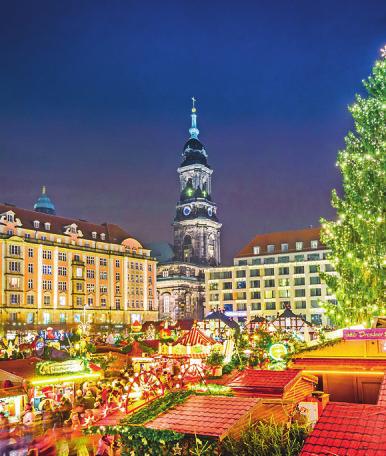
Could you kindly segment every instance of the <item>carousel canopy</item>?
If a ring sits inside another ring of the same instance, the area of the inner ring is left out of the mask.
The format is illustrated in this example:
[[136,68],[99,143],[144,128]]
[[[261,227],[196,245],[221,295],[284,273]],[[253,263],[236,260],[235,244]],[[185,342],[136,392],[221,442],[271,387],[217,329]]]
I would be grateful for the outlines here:
[[217,343],[215,340],[207,336],[195,327],[191,327],[193,328],[187,333],[178,339],[177,340],[174,344],[175,345],[192,345],[190,346],[199,345],[213,345]]
[[218,310],[217,310],[208,314],[204,319],[205,320],[219,320],[223,322],[226,325],[231,328],[239,330],[239,326],[238,323],[229,317],[225,315],[225,313]]

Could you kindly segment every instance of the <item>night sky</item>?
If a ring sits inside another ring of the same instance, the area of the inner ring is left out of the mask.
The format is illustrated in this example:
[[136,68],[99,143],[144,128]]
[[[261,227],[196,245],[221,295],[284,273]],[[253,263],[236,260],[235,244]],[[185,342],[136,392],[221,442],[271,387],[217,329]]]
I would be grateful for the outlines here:
[[361,89],[361,80],[369,75],[372,65],[385,41],[386,2],[373,0],[349,1],[207,1],[29,1],[0,2],[0,200],[31,209],[44,183],[56,205],[58,214],[92,221],[118,223],[142,241],[172,240],[171,224],[179,191],[176,171],[190,124],[191,96],[197,97],[199,136],[207,150],[213,169],[213,195],[223,227],[222,248],[224,264],[258,232],[300,228],[317,224],[320,216],[333,217],[330,201],[330,189],[339,186],[340,178],[335,165],[336,155],[351,124],[347,106]]

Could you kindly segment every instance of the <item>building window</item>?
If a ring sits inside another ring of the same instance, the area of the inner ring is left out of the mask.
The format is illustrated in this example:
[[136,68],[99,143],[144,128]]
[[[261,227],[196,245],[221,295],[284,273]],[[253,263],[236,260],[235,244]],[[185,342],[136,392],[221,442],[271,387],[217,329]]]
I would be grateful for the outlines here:
[[214,291],[219,289],[218,282],[213,282],[215,283],[210,283],[209,285],[209,289],[210,291]]
[[97,237],[97,232],[93,231],[92,234],[92,239],[96,239]]
[[99,260],[100,266],[107,266],[107,259],[105,258],[100,258]]
[[306,309],[306,301],[304,300],[300,301],[296,301],[295,304],[295,308],[298,309]]
[[59,297],[59,305],[64,306],[66,305],[66,296],[62,295],[60,296]]
[[86,263],[89,265],[94,265],[95,263],[95,258],[90,256],[87,256],[86,259]]
[[65,282],[62,281],[58,282],[58,290],[62,292],[66,291],[67,289],[67,283]]
[[318,240],[311,240],[311,248],[313,249],[317,249],[318,247]]
[[101,298],[100,303],[101,301],[101,307],[106,307],[106,298]]
[[76,323],[80,323],[81,319],[81,318],[80,314],[74,314],[74,322]]
[[102,241],[106,240],[105,239],[105,235],[106,237],[105,233],[101,233],[100,236]]
[[251,306],[251,310],[253,311],[257,311],[261,310],[261,303],[259,302],[255,303],[252,303]]
[[274,253],[275,249],[275,245],[271,244],[270,244],[268,245],[267,246],[267,253]]
[[100,279],[103,280],[107,280],[107,272],[103,271],[101,272],[100,273]]
[[265,306],[266,310],[276,310],[276,303],[274,302],[268,302],[264,304],[266,305]]
[[52,273],[52,266],[48,265],[43,265],[42,267],[42,271],[43,275],[51,275]]
[[253,288],[259,288],[260,286],[260,280],[251,280],[250,283],[250,287]]
[[244,270],[237,270],[236,273],[236,278],[242,278],[246,277],[246,271]]
[[78,292],[82,292],[83,290],[83,284],[81,283],[76,283],[76,291]]
[[239,260],[237,264],[240,266],[244,266],[247,265],[247,260]]
[[52,288],[52,281],[50,280],[43,280],[43,290],[51,290]]
[[33,273],[33,265],[34,264],[30,263],[28,265],[28,271],[29,273]]
[[164,270],[163,272],[162,270],[162,275],[165,279],[166,278],[169,276],[169,271],[168,270]]
[[28,289],[32,289],[33,287],[33,281],[32,279],[28,279],[28,283],[27,281],[28,285]]
[[314,308],[319,308],[321,307],[319,301],[317,300],[313,300],[315,299],[311,300],[311,307]]
[[120,274],[118,271],[115,275],[115,277],[116,281],[120,281]]
[[87,302],[87,306],[92,307],[93,305],[93,299],[92,297],[88,297]]
[[260,246],[254,246],[253,249],[253,254],[258,255],[260,254]]
[[76,277],[81,278],[82,278],[83,274],[83,271],[81,267],[77,267],[76,270]]
[[119,295],[120,293],[120,286],[118,285],[116,285],[115,290],[115,294]]
[[297,243],[296,241],[296,249],[297,251],[301,251],[303,248],[303,243],[302,241],[298,241]]
[[36,220],[33,222],[33,224],[35,229],[38,229],[40,225],[40,222]]
[[10,297],[10,304],[15,305],[19,305],[21,301],[21,295],[19,294],[11,294]]
[[288,289],[281,289],[283,290],[279,290],[279,298],[289,298],[290,296],[290,290]]
[[309,272],[312,273],[318,273],[318,266],[316,265],[310,265],[309,268]]
[[305,297],[305,289],[295,289],[295,297]]
[[260,276],[260,270],[258,269],[251,269],[250,272],[250,277],[256,277]]
[[237,281],[236,284],[236,288],[239,289],[244,289],[246,288],[246,284],[245,280],[241,281]]
[[17,245],[10,245],[9,247],[9,251],[10,255],[16,256],[20,256],[21,254],[21,247]]
[[45,306],[49,306],[51,302],[51,300],[50,296],[44,296],[43,301],[43,302]]
[[29,248],[28,251],[28,257],[31,258],[35,255],[34,254],[33,248]]
[[275,287],[275,280],[273,279],[268,279],[264,281],[264,286],[268,288],[271,287]]
[[76,297],[76,305],[79,306],[83,306],[83,301],[82,297],[78,297],[80,296]]
[[290,284],[290,279],[288,278],[282,278],[280,279],[279,279],[278,283],[279,287],[283,287],[291,285]]
[[264,271],[264,275],[269,276],[273,276],[274,274],[274,268],[265,268]]
[[49,250],[43,250],[43,255],[42,253],[43,259],[51,259],[52,257],[52,252]]
[[288,250],[288,243],[282,243],[281,246],[281,251],[283,252],[287,252]]
[[66,314],[64,313],[60,313],[59,316],[59,322],[62,323],[66,323]]
[[12,272],[20,272],[21,270],[21,264],[20,262],[12,261],[10,262],[9,263],[9,271]]
[[34,303],[34,296],[32,295],[27,295],[27,304],[29,305],[33,305]]
[[271,299],[275,298],[275,290],[265,290],[264,295],[265,299]]
[[307,256],[307,260],[310,261],[316,261],[320,260],[320,256],[319,253],[315,253],[313,254],[308,254]]
[[303,262],[305,258],[304,255],[295,255],[294,259],[296,263],[297,262]]
[[275,262],[275,257],[266,257],[268,258],[264,258],[264,264],[274,264]]
[[34,313],[32,312],[28,313],[27,316],[26,323],[29,324],[33,324],[34,322]]
[[115,303],[116,310],[120,310],[120,299],[118,298],[116,298]]
[[278,259],[278,263],[288,263],[290,261],[290,257],[288,256],[279,256]]
[[290,271],[289,272],[289,267],[280,267],[279,270],[279,275],[289,275]]
[[65,267],[58,267],[58,275],[61,276],[67,276],[67,268]]
[[331,272],[335,271],[333,266],[331,264],[327,263],[326,265],[325,263],[325,272]]
[[226,292],[228,293],[224,293],[223,296],[223,300],[232,300],[233,296],[232,293]]
[[319,288],[311,288],[310,291],[310,295],[313,297],[320,297],[321,295],[321,289]]
[[294,285],[297,286],[304,286],[305,284],[305,278],[303,277],[296,277],[298,278],[294,278]]
[[58,260],[61,261],[65,261],[67,260],[67,256],[65,252],[59,252],[58,255]]
[[116,259],[118,260],[115,260],[115,266],[119,268],[120,266],[120,260]]
[[87,269],[86,274],[87,278],[92,279],[96,278],[95,277],[95,271],[90,269]]
[[310,279],[310,285],[319,285],[321,282],[320,277],[318,276],[311,276]]
[[46,324],[50,324],[51,320],[51,318],[50,313],[46,312],[44,312],[43,315],[43,324],[48,325]]
[[45,222],[44,227],[45,225],[45,230],[49,231],[50,230],[50,226],[51,224],[49,222]]
[[14,223],[14,215],[11,213],[7,213],[6,218],[7,221],[12,223],[13,221]]
[[295,266],[294,269],[294,274],[304,274],[304,266]]
[[251,295],[251,299],[260,299],[261,297],[261,296],[260,292],[256,291],[252,291],[254,292],[251,292],[250,297]]
[[261,264],[261,258],[252,258],[251,264],[253,265],[257,265]]

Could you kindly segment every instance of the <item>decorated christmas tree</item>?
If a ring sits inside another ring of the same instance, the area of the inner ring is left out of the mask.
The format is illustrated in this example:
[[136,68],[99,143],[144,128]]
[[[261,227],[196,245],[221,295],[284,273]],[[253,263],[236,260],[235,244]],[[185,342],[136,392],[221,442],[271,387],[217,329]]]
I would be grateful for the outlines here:
[[355,130],[349,132],[345,139],[346,148],[339,152],[337,163],[343,177],[343,196],[339,197],[335,189],[332,193],[332,204],[338,213],[336,221],[322,220],[322,240],[331,251],[329,258],[337,274],[325,273],[321,275],[337,298],[337,304],[325,303],[327,311],[332,320],[341,327],[349,324],[369,322],[373,315],[385,314],[385,264],[386,242],[385,210],[386,132],[386,47],[380,59],[374,65],[371,76],[363,83],[367,92],[366,98],[357,94],[355,102],[349,109],[353,117]]

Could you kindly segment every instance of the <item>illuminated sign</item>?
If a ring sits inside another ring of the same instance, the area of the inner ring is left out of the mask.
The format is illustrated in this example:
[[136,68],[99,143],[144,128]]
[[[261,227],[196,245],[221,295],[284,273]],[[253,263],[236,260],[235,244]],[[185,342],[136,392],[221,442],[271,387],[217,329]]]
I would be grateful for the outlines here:
[[88,367],[85,361],[80,359],[71,359],[72,360],[62,361],[64,362],[45,361],[37,363],[36,367],[36,371],[37,375],[57,375],[71,373],[78,373],[86,371]]
[[343,340],[380,340],[386,339],[386,328],[372,328],[368,329],[349,329],[343,330]]
[[271,346],[269,350],[269,355],[273,360],[278,361],[283,361],[288,352],[286,345],[285,345],[281,343],[276,343],[272,345]]

